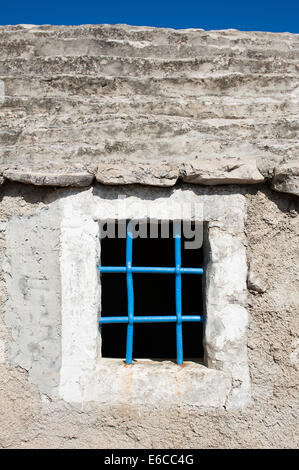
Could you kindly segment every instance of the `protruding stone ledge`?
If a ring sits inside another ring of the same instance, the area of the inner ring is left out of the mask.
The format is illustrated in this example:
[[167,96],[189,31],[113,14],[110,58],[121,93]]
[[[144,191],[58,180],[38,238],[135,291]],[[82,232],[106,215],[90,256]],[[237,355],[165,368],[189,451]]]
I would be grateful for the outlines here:
[[6,180],[39,186],[82,187],[87,187],[91,185],[94,179],[103,185],[125,185],[138,184],[147,186],[172,187],[180,180],[186,183],[203,185],[254,184],[259,184],[269,180],[274,190],[299,196],[299,159],[285,159],[281,157],[264,162],[253,156],[246,157],[240,156],[211,156],[194,158],[189,161],[183,158],[170,159],[147,161],[145,155],[144,160],[116,159],[102,161],[92,164],[86,163],[63,166],[49,165],[45,168],[27,165],[22,168],[14,166],[10,169],[8,165],[0,167],[0,185]]
[[107,161],[102,162],[87,171],[83,168],[73,167],[56,167],[52,169],[32,168],[3,168],[0,177],[0,185],[6,180],[41,186],[77,187],[87,187],[91,185],[94,179],[103,185],[126,185],[137,184],[146,186],[167,187],[173,187],[179,179],[185,183],[203,185],[222,185],[235,184],[239,185],[250,184],[257,184],[270,181],[274,190],[299,196],[299,162],[295,159],[283,164],[276,162],[268,169],[268,176],[262,173],[258,167],[256,158],[252,157],[245,158],[241,157],[208,157],[195,159],[189,162],[172,162],[165,160],[160,162],[155,160],[151,162],[131,161],[127,159]]
[[96,178],[98,182],[111,185],[128,184],[139,184],[157,186],[173,186],[180,179],[185,182],[190,183],[206,185],[229,184],[257,184],[265,181],[264,177],[259,171],[257,167],[255,158],[247,158],[232,157],[214,158],[200,158],[189,163],[182,163],[178,162],[172,164],[166,161],[145,163],[133,162],[126,160],[100,163],[98,167]]
[[234,157],[225,157],[221,158],[212,158],[200,159],[197,161],[184,165],[182,180],[189,183],[208,185],[227,184],[255,184],[264,182],[265,178],[259,171],[257,167],[255,158],[247,158],[249,159]]
[[40,186],[56,186],[65,187],[69,186],[76,187],[85,187],[90,185],[95,177],[92,174],[86,171],[76,170],[72,169],[68,171],[64,169],[52,171],[53,170],[27,170],[10,169],[2,171],[4,178],[13,181]]
[[299,161],[294,161],[296,162],[291,162],[284,164],[279,167],[275,169],[274,175],[272,181],[272,188],[276,190],[276,191],[293,194],[299,196]]
[[127,161],[123,161],[107,162],[99,164],[96,176],[96,180],[101,183],[109,185],[132,184],[140,184],[154,186],[173,186],[177,182],[179,175],[179,168],[171,165],[165,162],[157,163],[140,163]]

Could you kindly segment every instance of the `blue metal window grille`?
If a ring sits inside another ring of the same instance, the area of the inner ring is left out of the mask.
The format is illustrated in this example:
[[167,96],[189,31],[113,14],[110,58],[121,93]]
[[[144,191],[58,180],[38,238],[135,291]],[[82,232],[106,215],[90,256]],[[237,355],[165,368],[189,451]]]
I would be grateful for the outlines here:
[[[132,364],[133,358],[133,339],[134,323],[176,322],[176,343],[177,365],[183,364],[183,345],[182,322],[204,322],[204,315],[182,315],[182,290],[181,275],[184,274],[202,275],[204,271],[203,268],[187,268],[181,266],[181,221],[175,221],[173,225],[174,231],[175,267],[142,267],[132,266],[133,248],[133,235],[130,222],[127,224],[126,239],[126,266],[104,266],[98,265],[97,268],[100,273],[125,273],[126,275],[128,306],[128,312],[127,316],[113,316],[101,317],[99,320],[99,325],[117,323],[127,323],[126,360],[126,364]],[[163,315],[139,316],[134,314],[134,299],[133,274],[138,274],[141,273],[166,274],[175,274],[175,293],[176,315]]]

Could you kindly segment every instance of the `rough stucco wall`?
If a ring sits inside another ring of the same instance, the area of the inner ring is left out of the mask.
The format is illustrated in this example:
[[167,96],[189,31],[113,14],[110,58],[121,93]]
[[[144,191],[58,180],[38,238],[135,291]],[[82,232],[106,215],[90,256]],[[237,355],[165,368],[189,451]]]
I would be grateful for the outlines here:
[[[287,196],[275,194],[264,186],[255,187],[226,187],[201,189],[204,192],[216,194],[243,192],[247,196],[248,206],[247,232],[248,240],[247,254],[251,269],[249,283],[250,289],[249,296],[251,320],[249,330],[248,346],[253,402],[248,408],[236,411],[199,411],[195,408],[174,408],[162,411],[140,408],[133,410],[125,406],[95,409],[90,413],[81,413],[58,401],[52,401],[45,395],[41,396],[36,386],[29,383],[27,370],[10,366],[7,359],[8,351],[6,346],[0,368],[0,447],[9,447],[191,447],[293,447],[297,446],[296,429],[298,354],[296,312],[298,308],[298,230],[297,201]],[[2,202],[0,208],[1,230],[5,229],[5,224],[12,216],[33,214],[39,206],[45,208],[50,201],[55,201],[57,194],[54,190],[41,189],[15,184],[5,184],[2,190]],[[7,296],[2,274],[0,286],[1,309],[0,318],[0,338],[5,347],[11,339],[11,331],[5,326],[4,313]],[[1,236],[1,262],[5,254],[5,246]]]
[[59,256],[60,234],[60,220],[57,204],[53,204],[48,208],[42,208],[28,218],[13,216],[6,226],[6,253],[3,265],[3,274],[5,278],[8,295],[6,307],[6,323],[11,330],[13,339],[10,354],[10,360],[12,364],[19,365],[29,371],[32,383],[42,383],[41,391],[48,394],[48,390],[58,386],[61,362],[60,289]]

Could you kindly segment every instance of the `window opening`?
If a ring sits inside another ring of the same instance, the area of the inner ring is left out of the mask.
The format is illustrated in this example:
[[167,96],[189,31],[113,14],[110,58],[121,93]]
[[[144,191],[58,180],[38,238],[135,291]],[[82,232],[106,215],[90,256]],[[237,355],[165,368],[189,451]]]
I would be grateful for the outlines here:
[[[126,238],[102,238],[101,243],[101,265],[97,266],[101,275],[102,293],[102,313],[99,322],[102,332],[102,357],[126,357],[126,364],[132,364],[133,358],[152,358],[171,359],[175,358],[180,366],[183,362],[183,335],[184,337],[184,358],[198,359],[203,357],[202,334],[202,288],[203,260],[202,249],[184,249],[184,237],[181,221],[174,221],[169,224],[169,237],[163,239],[159,222],[159,238],[134,238],[131,224],[127,222]],[[118,232],[118,224],[116,224],[116,237]]]

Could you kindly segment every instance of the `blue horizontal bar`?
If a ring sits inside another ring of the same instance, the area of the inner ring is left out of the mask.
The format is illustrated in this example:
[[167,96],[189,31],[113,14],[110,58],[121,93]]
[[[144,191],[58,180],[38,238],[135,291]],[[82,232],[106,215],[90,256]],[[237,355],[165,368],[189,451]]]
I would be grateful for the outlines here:
[[[145,323],[176,322],[177,320],[176,315],[166,316],[134,316],[133,323]],[[98,320],[100,324],[121,323],[128,323],[128,316],[116,316],[114,317],[102,317]],[[182,315],[182,322],[203,322],[203,316],[197,315]]]
[[[176,268],[174,267],[132,267],[131,270],[132,273],[153,273],[170,274],[174,274],[178,272]],[[98,264],[97,268],[100,272],[105,273],[126,273],[127,269],[126,267],[114,266],[99,266]],[[194,274],[198,275],[203,274],[204,270],[201,268],[179,268],[180,274]]]
[[99,266],[98,264],[97,268],[100,272],[105,273],[126,273],[127,268],[126,267],[110,266]]
[[181,274],[197,274],[195,275],[203,274],[204,272],[203,268],[182,268],[181,266],[180,270]]
[[171,274],[175,272],[175,268],[169,267],[170,268],[164,267],[132,267],[132,272],[135,273],[156,273],[167,274]]

